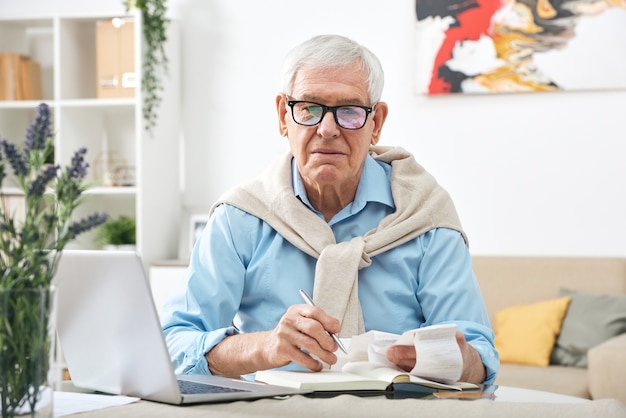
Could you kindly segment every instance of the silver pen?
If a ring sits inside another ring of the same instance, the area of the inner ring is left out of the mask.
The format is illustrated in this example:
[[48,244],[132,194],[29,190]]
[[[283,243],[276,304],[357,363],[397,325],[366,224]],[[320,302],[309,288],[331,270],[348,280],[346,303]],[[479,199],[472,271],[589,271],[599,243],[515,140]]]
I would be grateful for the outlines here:
[[[311,298],[304,289],[300,289],[299,292],[307,305],[315,307],[316,306]],[[333,339],[344,353],[347,354],[347,351],[345,347],[341,341],[337,336],[336,334],[328,332],[328,333]]]

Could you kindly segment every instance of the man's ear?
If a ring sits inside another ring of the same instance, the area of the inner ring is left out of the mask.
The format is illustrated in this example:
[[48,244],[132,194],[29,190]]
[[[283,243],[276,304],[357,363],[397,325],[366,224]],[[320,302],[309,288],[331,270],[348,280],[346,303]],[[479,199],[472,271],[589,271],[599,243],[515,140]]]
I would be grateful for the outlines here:
[[284,137],[287,137],[288,130],[287,127],[287,119],[288,115],[287,102],[287,97],[281,93],[276,96],[276,108],[278,117],[279,129],[279,134]]
[[372,132],[371,141],[371,145],[376,145],[380,139],[381,131],[388,114],[388,106],[386,102],[378,102],[375,106],[375,110],[373,116],[372,114],[372,119],[374,123],[374,127]]

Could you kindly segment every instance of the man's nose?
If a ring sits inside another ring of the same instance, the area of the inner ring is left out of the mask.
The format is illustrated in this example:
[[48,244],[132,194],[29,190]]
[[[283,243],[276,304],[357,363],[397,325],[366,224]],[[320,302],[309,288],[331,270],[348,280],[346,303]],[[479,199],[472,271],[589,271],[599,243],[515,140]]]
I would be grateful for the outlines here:
[[328,110],[323,116],[320,122],[318,130],[319,134],[323,137],[336,136],[339,134],[339,127],[336,122],[334,118],[333,111]]

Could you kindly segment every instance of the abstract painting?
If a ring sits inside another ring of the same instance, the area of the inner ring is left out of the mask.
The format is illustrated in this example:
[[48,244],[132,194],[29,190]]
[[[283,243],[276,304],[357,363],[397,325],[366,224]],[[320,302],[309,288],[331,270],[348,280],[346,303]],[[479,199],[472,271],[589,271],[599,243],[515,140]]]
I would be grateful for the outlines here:
[[626,88],[626,0],[416,0],[416,79],[418,92],[428,94],[464,93],[468,94],[534,92],[570,90]]

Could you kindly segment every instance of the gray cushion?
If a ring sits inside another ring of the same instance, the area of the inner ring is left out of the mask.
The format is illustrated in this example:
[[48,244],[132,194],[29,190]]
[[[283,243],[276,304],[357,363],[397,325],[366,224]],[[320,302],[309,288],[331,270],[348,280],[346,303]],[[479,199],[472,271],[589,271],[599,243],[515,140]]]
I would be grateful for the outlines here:
[[567,289],[560,289],[561,296],[570,296],[572,299],[562,324],[561,330],[551,356],[551,364],[579,367],[587,367],[587,350],[607,340],[612,337],[626,332],[626,295],[607,295],[578,292]]

